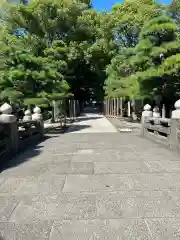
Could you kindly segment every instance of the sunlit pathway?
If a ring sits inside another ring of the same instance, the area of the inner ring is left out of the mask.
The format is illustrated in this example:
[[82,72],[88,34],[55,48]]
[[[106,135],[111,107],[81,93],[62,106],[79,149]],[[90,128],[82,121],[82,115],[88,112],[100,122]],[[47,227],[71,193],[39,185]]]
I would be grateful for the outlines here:
[[74,122],[72,126],[69,128],[68,132],[71,133],[113,133],[117,132],[116,128],[102,115],[93,113],[85,113],[80,117],[78,118],[77,122]]
[[160,146],[145,139],[140,138],[138,133],[119,133],[105,118],[100,115],[85,114],[69,129],[68,133],[55,135],[33,149],[27,151],[18,158],[12,162],[11,166],[0,174],[0,231],[6,240],[133,240],[169,240],[180,239],[180,160],[179,156]]

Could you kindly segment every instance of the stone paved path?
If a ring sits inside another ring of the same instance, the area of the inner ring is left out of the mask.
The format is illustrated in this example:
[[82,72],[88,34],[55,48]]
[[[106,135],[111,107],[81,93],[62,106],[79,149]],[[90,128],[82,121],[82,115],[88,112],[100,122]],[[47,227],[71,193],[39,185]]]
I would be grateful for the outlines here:
[[84,114],[78,118],[78,122],[73,123],[71,127],[69,128],[68,132],[71,133],[104,133],[104,132],[108,133],[113,133],[117,132],[116,128],[102,115],[93,113],[86,113]]
[[[40,144],[35,148],[26,152],[17,159],[12,162],[12,167],[0,173],[0,231],[6,240],[125,240],[169,240],[180,239],[180,157],[161,146],[139,137],[138,133],[128,134],[119,133],[104,119],[98,120],[94,114],[94,119],[88,120],[89,116],[80,118],[67,134],[57,135]],[[91,125],[92,133],[81,134],[81,126]],[[95,133],[95,130],[102,121],[101,132]],[[76,129],[76,134],[71,134],[72,129]]]

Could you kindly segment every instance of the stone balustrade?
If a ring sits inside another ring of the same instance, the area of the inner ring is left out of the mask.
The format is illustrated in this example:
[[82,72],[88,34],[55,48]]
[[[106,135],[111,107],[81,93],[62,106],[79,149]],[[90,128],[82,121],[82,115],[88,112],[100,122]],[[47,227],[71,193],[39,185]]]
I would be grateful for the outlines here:
[[[0,108],[0,161],[13,156],[31,145],[36,143],[44,139],[44,133],[47,133],[54,127],[53,124],[44,124],[43,116],[39,107],[35,107],[32,113],[29,109],[24,112],[24,116],[22,120],[18,120],[12,112],[13,111],[12,106],[5,102]],[[53,102],[53,122],[58,123],[60,128],[66,126],[67,119],[74,121],[80,113],[80,108],[78,100],[71,100],[63,101],[59,101]],[[66,111],[62,110],[66,109]]]
[[25,113],[23,120],[19,121],[16,119],[15,115],[12,114],[12,108],[10,104],[4,103],[0,108],[1,115],[0,116],[0,160],[3,160],[7,158],[12,157],[32,144],[39,142],[39,141],[43,140],[44,136],[44,125],[43,118],[41,113],[41,109],[39,107],[35,107],[34,109],[34,113],[32,115],[30,110],[26,110]]
[[175,109],[176,110],[172,111],[172,115],[170,119],[165,118],[164,115],[165,115],[163,111],[162,112],[162,117],[160,114],[158,107],[155,107],[152,112],[151,105],[147,104],[144,107],[144,111],[142,112],[141,123],[141,135],[142,137],[146,137],[154,141],[160,142],[161,143],[171,148],[172,149],[180,150],[180,100],[178,100],[174,105]]

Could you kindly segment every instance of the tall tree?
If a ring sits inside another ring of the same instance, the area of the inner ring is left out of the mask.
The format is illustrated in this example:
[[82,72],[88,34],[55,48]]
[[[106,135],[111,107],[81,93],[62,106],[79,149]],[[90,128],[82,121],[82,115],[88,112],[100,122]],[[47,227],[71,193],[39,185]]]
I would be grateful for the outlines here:
[[[149,20],[161,15],[162,11],[161,6],[157,4],[150,0],[137,0],[135,1],[127,1],[123,4],[114,5],[112,13],[116,21],[115,29],[114,33],[116,42],[119,48],[119,53],[115,55],[111,62],[106,71],[107,75],[106,83],[105,87],[106,93],[109,97],[120,96],[130,96],[134,97],[137,93],[137,85],[135,81],[133,84],[127,86],[128,81],[125,81],[126,77],[130,76],[134,73],[139,70],[140,65],[147,65],[146,60],[144,56],[144,63],[142,57],[140,58],[136,55],[135,48],[139,42],[139,38],[141,30],[145,21],[149,21]],[[137,65],[133,63],[137,61]],[[140,63],[143,62],[143,64]]]

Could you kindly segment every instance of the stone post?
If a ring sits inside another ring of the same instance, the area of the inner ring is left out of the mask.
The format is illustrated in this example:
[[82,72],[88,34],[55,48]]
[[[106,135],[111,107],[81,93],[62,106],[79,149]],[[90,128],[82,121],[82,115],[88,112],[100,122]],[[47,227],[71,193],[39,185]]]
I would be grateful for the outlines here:
[[110,117],[112,117],[112,100],[110,98]]
[[73,114],[75,120],[76,118],[76,107],[75,100],[73,100]]
[[117,105],[116,112],[118,118],[119,115],[119,99],[117,97]]
[[0,112],[2,113],[0,116],[0,123],[4,124],[8,124],[10,129],[10,149],[9,149],[12,154],[16,154],[19,150],[19,142],[18,125],[17,120],[15,116],[15,115],[12,114],[12,107],[8,103],[4,103],[0,108]]
[[161,117],[158,106],[155,106],[153,110],[153,117],[156,118],[161,118]]
[[110,106],[110,111],[109,114],[111,118],[112,115],[112,100],[110,98],[109,102]]
[[78,100],[76,100],[76,104],[77,108],[76,106],[77,111],[76,115],[78,116],[79,115],[79,111],[80,107]]
[[111,102],[111,117],[113,117],[114,105],[114,99],[112,99]]
[[144,107],[144,111],[142,112],[141,123],[141,136],[144,136],[145,134],[145,130],[144,125],[146,121],[148,118],[153,116],[153,112],[151,110],[151,106],[148,104],[147,103]]
[[179,148],[179,141],[178,134],[180,127],[180,100],[176,101],[174,105],[175,109],[176,110],[172,111],[171,122],[170,128],[169,143],[171,149],[175,149],[179,150],[180,146]]
[[116,117],[116,99],[114,97],[114,105],[113,112],[113,116]]
[[123,98],[121,96],[120,101],[120,114],[122,118],[123,115]]
[[132,102],[128,101],[128,117],[131,117],[131,103]]
[[74,120],[73,107],[73,100],[71,100],[71,116],[73,122]]
[[113,115],[113,99],[111,99],[111,118]]
[[25,111],[24,114],[25,114],[23,118],[23,121],[31,121],[32,119],[32,115],[30,110],[29,109]]
[[107,101],[107,115],[109,118],[109,98]]
[[52,107],[53,105],[52,110],[52,123],[54,123],[55,122],[57,117],[56,110],[56,102],[54,99],[52,102]]
[[135,99],[132,99],[131,105],[132,107],[132,119],[133,121],[137,121],[136,108],[136,103]]
[[69,113],[69,119],[71,123],[71,100],[68,100]]
[[111,100],[109,98],[109,117],[111,117]]
[[73,101],[75,100],[71,100],[71,107],[72,119],[74,122],[74,108]]
[[104,107],[104,112],[103,112],[106,117],[107,108],[107,104],[106,100],[103,101]]
[[43,115],[41,113],[41,109],[40,108],[36,106],[33,111],[35,113],[33,114],[32,115],[32,120],[34,121],[38,121],[40,124],[40,133],[43,139],[44,137],[44,126]]
[[71,111],[72,117],[72,121],[74,121],[74,105],[73,104],[74,100],[71,100]]
[[162,112],[162,118],[165,118],[166,116],[166,109],[164,104],[163,103]]

